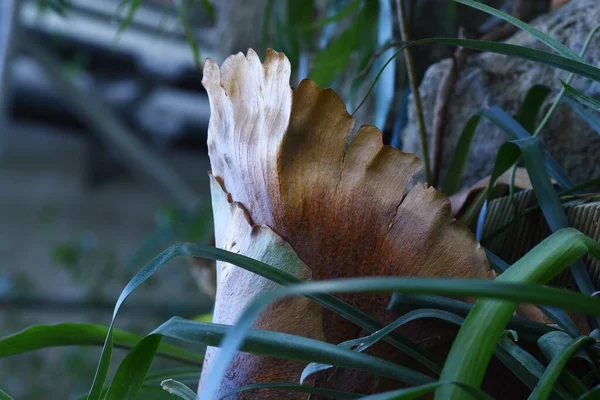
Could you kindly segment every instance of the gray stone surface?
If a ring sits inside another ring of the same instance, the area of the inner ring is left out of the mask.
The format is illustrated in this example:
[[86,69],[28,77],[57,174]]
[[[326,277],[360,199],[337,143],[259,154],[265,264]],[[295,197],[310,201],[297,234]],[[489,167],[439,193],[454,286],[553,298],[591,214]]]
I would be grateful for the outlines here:
[[[560,79],[566,79],[566,72],[521,59],[488,53],[471,56],[461,72],[449,104],[447,121],[444,134],[441,171],[444,176],[463,128],[470,116],[485,107],[495,105],[514,115],[517,111],[527,92],[533,85],[540,84],[556,89],[560,88]],[[541,135],[545,146],[570,176],[578,183],[600,176],[600,135],[592,129],[565,104],[561,104]],[[573,0],[570,4],[552,13],[540,17],[532,22],[535,27],[576,51],[580,51],[589,32],[600,20],[600,3],[596,0]],[[498,147],[508,139],[506,135],[487,121],[482,121],[474,137],[465,174],[464,185],[471,184],[490,174]],[[429,68],[421,84],[421,93],[428,133],[431,139],[434,107],[439,86],[450,65],[450,60],[443,60]],[[421,154],[414,108],[411,102],[408,123],[403,133],[404,150]],[[507,42],[542,50],[549,50],[546,46],[525,32],[519,32]],[[573,86],[591,96],[600,96],[600,84],[581,77],[574,77]],[[584,58],[593,65],[600,66],[600,36],[595,36]],[[544,113],[550,105],[551,95],[542,108]]]

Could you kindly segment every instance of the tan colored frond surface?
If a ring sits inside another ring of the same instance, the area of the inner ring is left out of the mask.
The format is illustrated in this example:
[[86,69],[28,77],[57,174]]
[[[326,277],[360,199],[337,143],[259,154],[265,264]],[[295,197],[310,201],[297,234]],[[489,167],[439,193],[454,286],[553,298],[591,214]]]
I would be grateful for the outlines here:
[[[217,247],[233,252],[239,253],[281,269],[301,279],[311,279],[310,269],[300,260],[290,246],[286,243],[268,227],[256,225],[251,226],[245,211],[238,203],[233,202],[216,178],[210,175],[212,202],[215,217],[216,239]],[[279,286],[273,282],[228,263],[217,262],[217,291],[213,319],[214,323],[234,325],[241,314],[255,297]],[[296,296],[282,299],[272,304],[264,311],[255,324],[256,328],[294,334],[315,339],[324,340],[321,307],[303,297]],[[239,353],[232,364],[219,391],[220,396],[226,395],[237,388],[251,383],[272,381],[293,382],[297,381],[305,364],[298,362],[257,356],[247,353]],[[200,383],[202,385],[220,351],[219,348],[209,347],[206,352]],[[268,392],[262,391],[260,399],[281,399],[281,392]],[[249,392],[247,398],[255,398],[253,393]],[[304,398],[295,394],[292,398]]]
[[[488,277],[489,267],[484,252],[469,230],[452,218],[449,200],[439,192],[420,183],[411,186],[412,178],[421,166],[416,156],[383,145],[380,130],[371,126],[364,126],[351,136],[355,121],[347,112],[343,102],[334,91],[320,89],[312,80],[304,80],[293,92],[289,85],[290,65],[285,55],[269,50],[263,65],[254,51],[249,50],[248,55],[239,54],[229,57],[220,68],[211,60],[206,61],[203,82],[209,95],[211,107],[208,143],[213,175],[222,180],[225,190],[247,210],[252,223],[268,226],[289,244],[311,271],[313,279],[383,275],[416,276]],[[335,343],[358,337],[360,329],[325,311],[324,329],[327,340]],[[384,322],[391,317],[385,312],[387,297],[348,295],[342,298]]]

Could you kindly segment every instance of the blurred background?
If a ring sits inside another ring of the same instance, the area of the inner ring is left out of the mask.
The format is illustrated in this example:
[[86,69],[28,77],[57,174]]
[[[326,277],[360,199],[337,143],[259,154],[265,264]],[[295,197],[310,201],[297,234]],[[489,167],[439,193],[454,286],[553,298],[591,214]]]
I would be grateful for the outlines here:
[[[336,87],[350,107],[356,106],[399,39],[395,1],[363,0],[214,0],[0,0],[0,335],[4,336],[35,324],[82,321],[108,325],[113,305],[125,284],[146,262],[170,245],[184,240],[210,245],[212,230],[207,174],[210,167],[205,144],[210,105],[201,84],[201,63],[207,56],[221,62],[229,54],[252,47],[262,53],[267,46],[286,52],[294,67],[293,85],[308,75],[322,85]],[[144,335],[172,315],[193,318],[210,313],[212,304],[210,264],[193,266],[188,260],[178,260],[144,284],[127,302],[117,326]],[[21,399],[45,398],[50,389],[53,398],[68,398],[89,388],[100,350],[60,348],[0,360],[0,386]],[[373,122],[383,130],[385,142],[400,147],[409,112],[410,97],[403,59],[398,58],[386,69],[373,94],[357,116],[358,122]],[[435,36],[457,36],[460,29],[467,37],[497,28],[500,22],[472,9],[464,9],[449,0],[407,1],[413,39]],[[430,65],[453,54],[453,49],[437,45],[416,49],[417,76],[421,79]],[[521,16],[528,20],[551,9],[549,0],[526,0],[527,12]],[[485,2],[510,13],[514,5],[512,0],[493,0]]]

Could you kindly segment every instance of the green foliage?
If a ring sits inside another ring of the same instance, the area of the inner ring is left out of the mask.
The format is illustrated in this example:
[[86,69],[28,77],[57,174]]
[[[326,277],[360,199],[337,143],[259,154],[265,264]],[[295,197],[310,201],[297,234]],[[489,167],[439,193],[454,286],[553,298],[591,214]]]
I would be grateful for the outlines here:
[[589,107],[596,111],[600,111],[600,101],[589,96],[588,96],[572,87],[565,82],[561,82],[568,96],[579,102],[584,105]]
[[473,137],[481,119],[481,115],[477,114],[469,119],[461,134],[448,169],[447,175],[444,180],[442,192],[448,195],[454,194],[460,187],[462,180],[464,170],[466,166],[471,143]]
[[[104,342],[109,329],[105,326],[96,324],[78,323],[62,323],[54,325],[34,325],[24,330],[1,339],[0,344],[0,358],[18,355],[46,348],[65,346],[101,346]],[[157,351],[158,356],[177,361],[184,364],[201,366],[203,360],[202,356],[173,345],[161,344]],[[132,349],[143,337],[116,328],[113,333],[115,348]]]

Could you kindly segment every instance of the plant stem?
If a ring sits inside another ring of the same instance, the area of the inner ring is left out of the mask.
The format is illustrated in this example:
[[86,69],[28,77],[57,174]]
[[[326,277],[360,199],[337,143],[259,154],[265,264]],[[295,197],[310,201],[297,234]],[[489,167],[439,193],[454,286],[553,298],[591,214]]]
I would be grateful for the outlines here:
[[[432,184],[433,180],[431,174],[427,136],[420,94],[417,79],[413,54],[411,48],[406,48],[404,52],[408,76],[414,101],[419,129],[422,154],[423,167],[425,171],[426,179],[427,183]],[[403,0],[396,0],[397,10],[402,42],[407,43],[410,39],[409,30],[406,13],[406,8]]]

